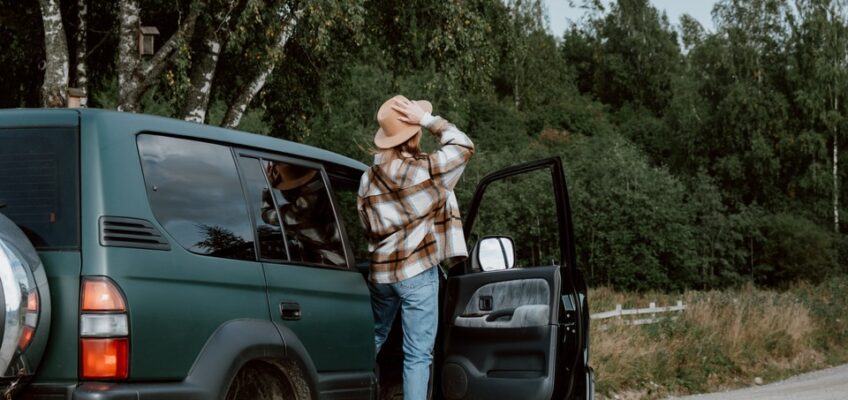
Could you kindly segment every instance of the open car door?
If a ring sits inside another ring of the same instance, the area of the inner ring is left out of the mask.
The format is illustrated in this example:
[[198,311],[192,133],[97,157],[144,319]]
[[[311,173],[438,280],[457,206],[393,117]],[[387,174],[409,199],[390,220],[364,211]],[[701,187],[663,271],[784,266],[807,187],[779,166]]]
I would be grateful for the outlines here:
[[448,399],[587,399],[593,396],[592,372],[588,365],[588,305],[586,299],[586,286],[581,273],[575,266],[575,256],[570,209],[561,160],[557,157],[506,168],[488,175],[481,181],[471,202],[464,227],[466,237],[473,249],[465,265],[453,267],[447,281],[443,317],[444,329],[441,374],[442,394]]

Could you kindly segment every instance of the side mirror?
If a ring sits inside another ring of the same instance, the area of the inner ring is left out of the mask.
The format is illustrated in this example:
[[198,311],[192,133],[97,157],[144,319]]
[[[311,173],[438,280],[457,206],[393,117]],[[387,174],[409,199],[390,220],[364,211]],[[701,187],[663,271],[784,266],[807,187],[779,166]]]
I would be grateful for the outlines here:
[[504,236],[487,236],[478,241],[472,252],[472,268],[476,270],[491,271],[501,270],[513,268],[515,257],[514,243],[512,238]]

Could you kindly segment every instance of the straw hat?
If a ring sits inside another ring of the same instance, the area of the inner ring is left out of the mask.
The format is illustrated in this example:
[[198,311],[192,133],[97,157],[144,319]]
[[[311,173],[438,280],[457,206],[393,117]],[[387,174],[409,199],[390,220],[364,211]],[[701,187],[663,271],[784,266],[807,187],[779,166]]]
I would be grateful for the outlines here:
[[316,175],[318,171],[314,169],[280,163],[273,163],[273,170],[269,173],[272,186],[280,190],[289,190],[303,185],[311,181]]
[[[378,148],[387,149],[397,146],[407,141],[420,131],[420,125],[411,124],[401,121],[400,118],[406,116],[392,108],[395,101],[400,100],[409,100],[400,94],[383,103],[377,113],[377,119],[380,126],[374,138],[374,143]],[[432,112],[432,105],[429,101],[423,100],[416,100],[415,102],[427,113]]]

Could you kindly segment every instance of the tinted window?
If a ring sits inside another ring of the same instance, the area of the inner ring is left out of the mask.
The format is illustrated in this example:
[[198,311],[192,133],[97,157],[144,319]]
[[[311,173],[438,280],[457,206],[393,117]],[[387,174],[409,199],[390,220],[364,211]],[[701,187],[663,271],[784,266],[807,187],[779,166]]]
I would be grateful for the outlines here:
[[275,208],[263,213],[268,221],[282,221],[286,245],[290,260],[334,266],[346,266],[346,259],[340,233],[327,188],[319,170],[281,162],[263,161],[262,167],[270,186]]
[[139,135],[138,143],[149,199],[156,218],[173,237],[185,248],[196,253],[228,258],[251,260],[255,259],[253,231],[233,156],[228,147],[197,141],[152,135]]
[[267,260],[286,260],[286,254],[282,232],[270,190],[262,167],[259,159],[248,157],[240,157],[239,162],[242,170],[243,178],[247,187],[248,199],[251,206],[256,226],[257,237],[259,244],[260,258]]
[[16,223],[26,234],[35,247],[41,250],[78,248],[79,244],[79,166],[78,137],[74,128],[29,128],[25,129],[0,129],[0,205],[5,204],[0,211]]

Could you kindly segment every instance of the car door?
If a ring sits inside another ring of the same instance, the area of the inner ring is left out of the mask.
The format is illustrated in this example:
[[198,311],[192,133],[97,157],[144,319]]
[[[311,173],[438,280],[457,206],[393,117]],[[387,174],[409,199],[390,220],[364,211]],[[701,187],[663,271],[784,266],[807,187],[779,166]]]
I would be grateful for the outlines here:
[[276,324],[288,346],[302,346],[308,354],[318,374],[320,393],[330,393],[346,398],[370,398],[373,381],[373,322],[370,304],[370,293],[361,274],[354,268],[350,248],[345,242],[344,226],[340,222],[326,172],[321,164],[294,158],[243,150],[237,155],[257,234],[258,250],[267,282],[267,293],[272,321]]
[[442,392],[447,399],[515,399],[588,398],[591,375],[588,367],[586,287],[576,267],[569,204],[561,160],[557,157],[515,166],[492,173],[481,181],[471,201],[464,230],[472,250],[466,265],[454,267],[448,277],[443,318],[443,358],[441,372]]

